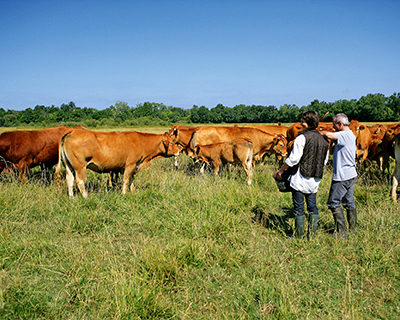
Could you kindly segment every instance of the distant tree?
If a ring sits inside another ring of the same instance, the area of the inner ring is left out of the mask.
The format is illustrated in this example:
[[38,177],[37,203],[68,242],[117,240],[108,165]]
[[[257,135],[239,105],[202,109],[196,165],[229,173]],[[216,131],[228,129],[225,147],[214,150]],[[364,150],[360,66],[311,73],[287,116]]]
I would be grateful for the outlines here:
[[129,106],[126,102],[117,101],[115,104],[115,108],[114,119],[118,118],[124,121],[130,118],[132,114],[131,112],[131,108]]
[[393,93],[387,100],[388,108],[392,109],[393,115],[391,120],[396,121],[400,121],[400,93]]
[[199,123],[208,123],[210,122],[209,111],[205,106],[201,106],[198,110]]
[[357,120],[362,121],[384,121],[393,117],[393,110],[389,109],[386,103],[387,98],[382,94],[368,94],[367,96],[363,96],[358,100],[356,109],[357,115]]
[[300,112],[299,108],[295,105],[291,105],[285,104],[281,106],[278,111],[278,118],[277,120],[284,123],[289,123],[298,121],[298,117],[300,113]]
[[144,102],[146,103],[141,103],[137,104],[136,108],[133,109],[133,112],[134,118],[146,117],[150,116],[154,116],[153,106],[152,103],[148,102]]
[[28,124],[35,121],[36,120],[34,111],[30,108],[28,108],[24,110],[19,112],[17,118],[19,122],[23,123]]
[[226,116],[226,114],[225,109],[228,108],[222,105],[223,104],[218,104],[218,105],[210,110],[208,114],[208,121],[214,123],[220,123],[225,122]]

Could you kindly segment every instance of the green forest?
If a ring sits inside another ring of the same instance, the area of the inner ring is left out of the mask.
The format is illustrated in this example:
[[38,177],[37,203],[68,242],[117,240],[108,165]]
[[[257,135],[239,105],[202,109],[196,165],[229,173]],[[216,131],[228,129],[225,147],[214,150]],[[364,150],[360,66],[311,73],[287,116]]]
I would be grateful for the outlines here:
[[119,101],[104,110],[99,110],[95,108],[79,107],[73,102],[63,103],[60,107],[39,105],[20,111],[0,108],[0,126],[4,127],[23,126],[40,126],[45,127],[59,125],[82,125],[90,127],[94,127],[159,125],[167,125],[175,123],[202,124],[265,123],[289,123],[297,121],[298,115],[305,110],[314,110],[323,115],[329,112],[328,121],[337,113],[346,113],[350,119],[367,122],[400,122],[400,93],[394,93],[389,97],[379,93],[377,94],[368,94],[358,99],[346,100],[338,100],[334,102],[327,102],[315,100],[306,106],[299,107],[295,105],[285,104],[279,107],[273,106],[252,105],[250,106],[241,104],[233,107],[228,107],[220,104],[210,109],[204,106],[195,105],[190,109],[168,106],[162,103],[149,102],[139,103],[135,107],[130,106],[125,102]]

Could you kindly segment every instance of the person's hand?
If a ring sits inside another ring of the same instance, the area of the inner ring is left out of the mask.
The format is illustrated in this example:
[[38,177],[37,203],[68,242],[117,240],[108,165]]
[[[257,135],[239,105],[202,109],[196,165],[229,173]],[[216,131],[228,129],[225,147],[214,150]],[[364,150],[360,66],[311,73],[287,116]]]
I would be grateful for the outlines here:
[[272,175],[275,180],[280,181],[282,180],[281,172],[279,170],[277,171]]

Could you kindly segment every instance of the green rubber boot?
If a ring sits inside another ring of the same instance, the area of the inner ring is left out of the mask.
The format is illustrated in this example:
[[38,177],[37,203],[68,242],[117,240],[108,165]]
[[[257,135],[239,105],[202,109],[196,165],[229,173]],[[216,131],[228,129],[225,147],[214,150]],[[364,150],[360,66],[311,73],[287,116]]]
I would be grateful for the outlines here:
[[315,236],[318,226],[319,214],[316,214],[310,213],[309,217],[308,232],[308,237],[310,240],[314,240]]
[[332,209],[333,217],[335,222],[337,234],[338,238],[345,239],[347,239],[346,228],[346,222],[343,211],[341,207],[337,207],[339,208]]
[[347,210],[347,219],[349,227],[349,232],[354,234],[355,233],[355,229],[357,221],[357,215],[356,208],[352,208]]
[[295,238],[298,239],[302,239],[304,234],[304,225],[305,217],[304,215],[302,216],[296,216],[295,219]]

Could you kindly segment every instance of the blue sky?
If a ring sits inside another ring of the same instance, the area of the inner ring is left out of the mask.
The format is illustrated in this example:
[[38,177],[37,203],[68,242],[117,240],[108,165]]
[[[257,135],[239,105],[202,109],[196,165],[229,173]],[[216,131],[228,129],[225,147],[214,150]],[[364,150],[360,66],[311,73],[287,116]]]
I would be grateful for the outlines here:
[[104,109],[122,100],[131,106],[148,101],[183,108],[203,105],[211,109],[220,103],[229,107],[240,104],[273,105],[294,104],[300,107],[315,100],[330,102],[342,99],[357,99],[369,93],[381,93],[387,96],[400,91],[400,1],[302,0],[263,1],[259,0],[146,0],[140,1],[64,0],[0,0],[0,108],[21,110],[38,105],[55,106],[74,101],[77,106]]

